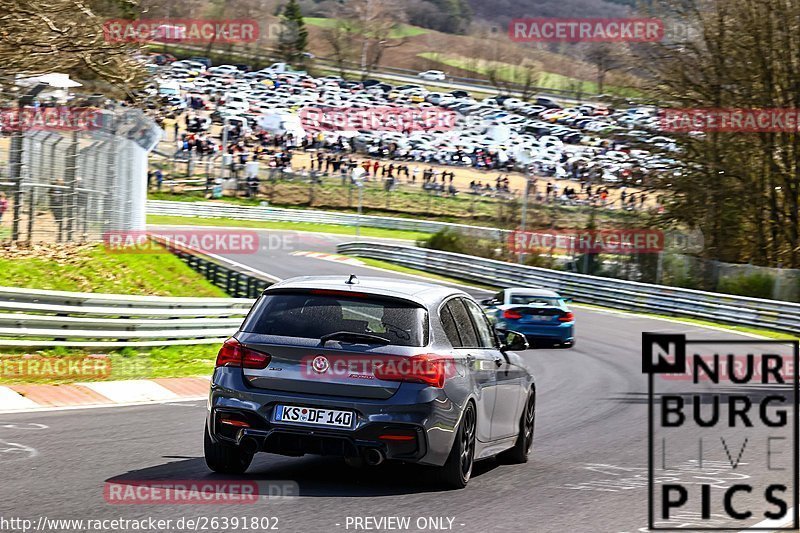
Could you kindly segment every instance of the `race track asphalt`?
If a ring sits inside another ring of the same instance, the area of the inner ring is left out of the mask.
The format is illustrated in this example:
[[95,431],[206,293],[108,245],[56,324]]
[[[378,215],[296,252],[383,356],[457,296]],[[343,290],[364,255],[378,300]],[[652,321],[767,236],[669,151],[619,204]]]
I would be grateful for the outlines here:
[[[284,481],[297,484],[298,495],[286,498],[262,498],[257,504],[155,505],[109,505],[104,498],[105,483],[131,483],[141,480],[220,480],[204,467],[202,442],[205,402],[198,401],[127,407],[0,415],[0,517],[96,519],[130,518],[277,517],[278,532],[392,531],[388,528],[354,528],[354,517],[410,517],[409,531],[434,531],[437,523],[426,518],[444,517],[442,530],[469,532],[624,532],[647,531],[647,378],[642,374],[641,332],[684,333],[691,338],[718,339],[743,338],[730,333],[675,322],[585,308],[577,308],[577,346],[570,350],[529,350],[523,356],[535,374],[539,397],[533,458],[525,465],[503,465],[492,459],[477,464],[470,486],[460,491],[443,491],[430,481],[430,470],[407,465],[384,465],[376,468],[352,469],[336,458],[259,455],[247,475],[241,478],[262,483]],[[319,274],[403,276],[292,253],[299,251],[334,252],[336,244],[353,238],[282,232],[261,232],[292,244],[253,255],[229,256],[234,260],[281,278]],[[697,487],[703,481],[725,487],[743,478],[758,484],[766,474],[762,457],[751,457],[747,447],[737,470],[720,465],[729,460],[715,433],[704,433],[707,465],[704,477],[687,466],[696,455],[698,435],[689,430],[670,440],[670,476]],[[741,433],[727,441],[734,461],[742,444]],[[761,428],[750,433],[751,444],[766,436]],[[684,383],[664,382],[665,389],[680,390]],[[487,292],[471,289],[473,295],[484,298]],[[761,521],[762,516],[753,516],[748,525]],[[723,492],[714,487],[715,499]]]

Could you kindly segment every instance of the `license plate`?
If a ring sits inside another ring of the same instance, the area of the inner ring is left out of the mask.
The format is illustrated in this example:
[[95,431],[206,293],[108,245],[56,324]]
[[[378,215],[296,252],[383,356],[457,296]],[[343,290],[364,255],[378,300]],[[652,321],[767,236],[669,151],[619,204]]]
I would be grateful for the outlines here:
[[330,427],[351,428],[353,424],[353,413],[349,411],[343,411],[304,407],[283,405],[278,405],[276,408],[275,421],[305,424]]
[[552,320],[552,316],[546,315],[531,315],[522,319],[522,322],[544,322]]

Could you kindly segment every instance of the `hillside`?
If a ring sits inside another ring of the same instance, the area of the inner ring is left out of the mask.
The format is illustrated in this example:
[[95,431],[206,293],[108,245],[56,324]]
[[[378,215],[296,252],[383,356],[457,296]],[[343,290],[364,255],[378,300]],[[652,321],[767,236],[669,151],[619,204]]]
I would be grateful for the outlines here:
[[[399,27],[393,40],[403,42],[385,49],[380,65],[417,71],[441,69],[451,76],[486,79],[492,69],[500,82],[526,83],[526,78],[530,79],[530,85],[547,88],[597,93],[596,68],[585,56],[585,50],[576,44],[531,46],[518,44],[509,40],[505,33],[476,30],[471,35],[459,35],[430,30],[423,30],[416,26],[404,25]],[[333,57],[334,53],[325,36],[325,28],[331,26],[333,19],[311,18],[308,22],[310,51],[318,57]],[[605,92],[621,94],[625,92],[614,88],[636,86],[636,80],[619,72],[610,71],[607,77]],[[352,61],[358,61],[358,49],[354,47],[348,57]]]
[[494,0],[490,1],[482,0],[470,0],[469,2],[474,14],[474,22],[479,23],[485,21],[495,24],[505,25],[514,18],[538,17],[554,17],[565,18],[618,17],[625,16],[634,0]]
[[[398,8],[403,12],[407,21],[412,25],[449,33],[463,34],[469,31],[471,25],[486,26],[506,25],[513,18],[538,17],[623,17],[638,0],[448,0],[405,0]],[[339,6],[336,0],[299,0],[304,15],[312,17],[327,17],[336,12]]]

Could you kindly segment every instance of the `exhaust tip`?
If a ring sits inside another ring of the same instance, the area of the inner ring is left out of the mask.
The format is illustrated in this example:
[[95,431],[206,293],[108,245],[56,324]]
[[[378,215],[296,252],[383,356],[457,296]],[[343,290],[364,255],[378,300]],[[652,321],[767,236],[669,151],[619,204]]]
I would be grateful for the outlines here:
[[377,466],[384,462],[385,458],[383,453],[379,450],[375,448],[371,448],[366,450],[364,457],[366,463],[371,466]]
[[253,455],[258,452],[260,447],[258,442],[252,437],[248,437],[243,439],[239,445],[242,451],[250,455]]

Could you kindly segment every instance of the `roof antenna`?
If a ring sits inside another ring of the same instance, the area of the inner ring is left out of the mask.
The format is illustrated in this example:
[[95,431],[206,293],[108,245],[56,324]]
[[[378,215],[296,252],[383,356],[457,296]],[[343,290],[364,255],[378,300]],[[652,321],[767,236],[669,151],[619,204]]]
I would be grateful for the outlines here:
[[353,285],[360,283],[357,277],[355,274],[351,274],[349,278],[346,282],[346,284]]

